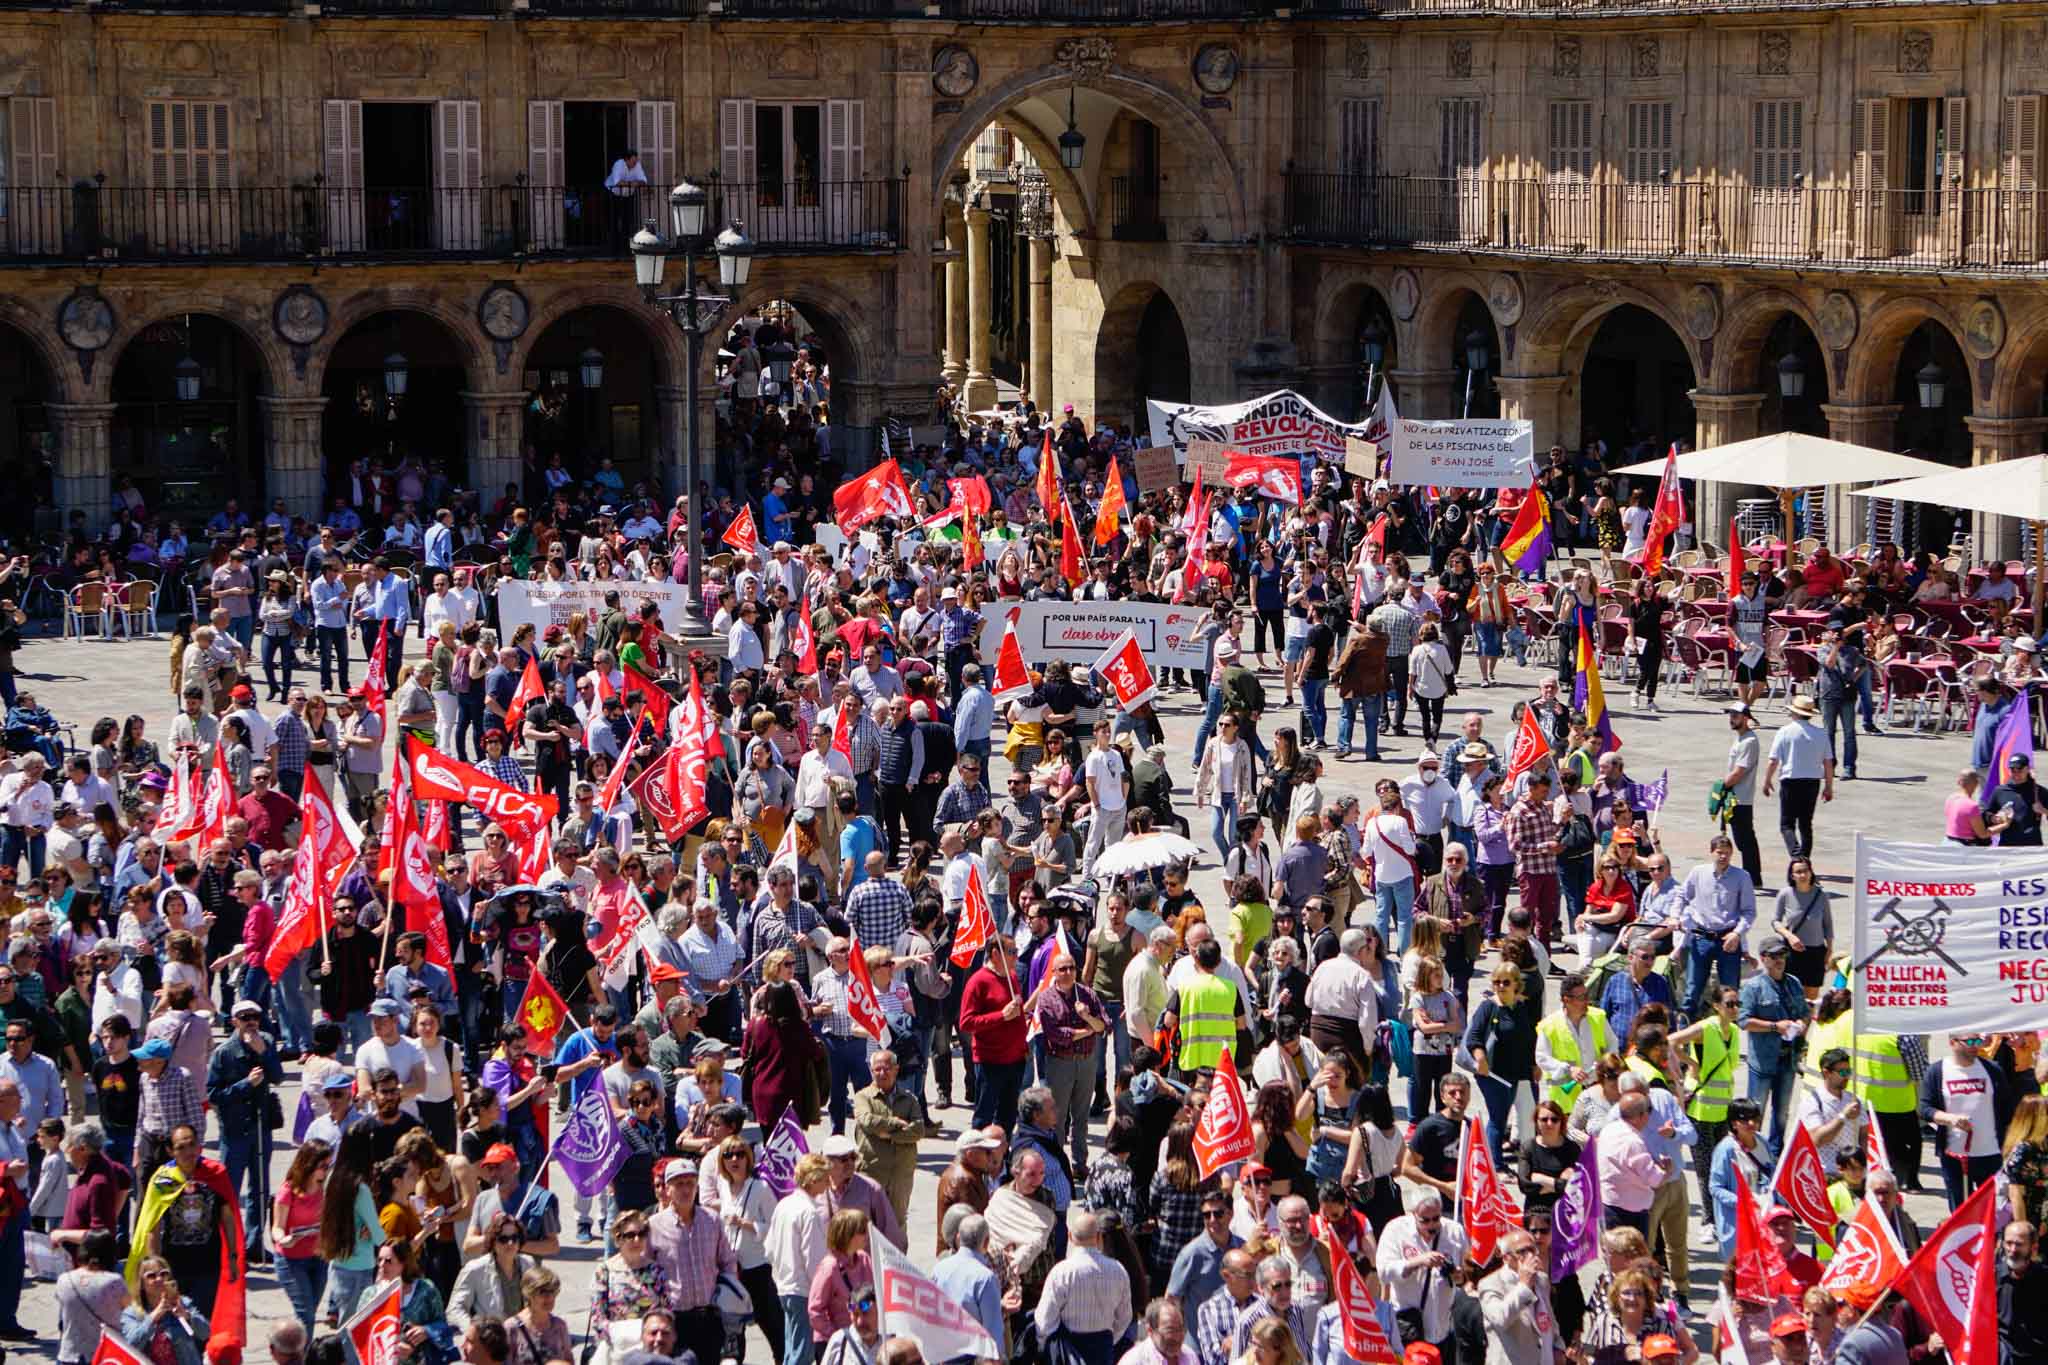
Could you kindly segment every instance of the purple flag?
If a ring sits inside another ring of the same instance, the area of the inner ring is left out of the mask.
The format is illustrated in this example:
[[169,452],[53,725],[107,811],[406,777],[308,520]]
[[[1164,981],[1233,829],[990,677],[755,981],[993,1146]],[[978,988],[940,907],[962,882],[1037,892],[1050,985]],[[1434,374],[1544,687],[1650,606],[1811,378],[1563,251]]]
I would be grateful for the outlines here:
[[307,1130],[318,1115],[311,1090],[302,1086],[293,1124],[292,1140],[295,1145],[304,1143]]
[[802,1127],[797,1121],[793,1104],[786,1107],[774,1128],[763,1142],[757,1172],[780,1199],[795,1190],[794,1168],[798,1159],[809,1151]]
[[1578,1163],[1563,1176],[1553,1214],[1549,1268],[1552,1284],[1558,1283],[1598,1257],[1602,1218],[1597,1162],[1597,1134],[1588,1137]]
[[2014,756],[2023,756],[2031,766],[2031,704],[2028,687],[2023,686],[1993,733],[1991,752],[1979,802],[1987,811],[1991,808],[1993,792],[2009,779],[2008,763]]
[[1658,813],[1669,797],[1669,773],[1667,768],[1654,783],[1627,782],[1624,786],[1624,795],[1632,809],[1648,814]]
[[553,1149],[557,1162],[579,1194],[590,1197],[608,1186],[622,1167],[627,1155],[610,1102],[601,1083],[585,1086],[566,1119]]

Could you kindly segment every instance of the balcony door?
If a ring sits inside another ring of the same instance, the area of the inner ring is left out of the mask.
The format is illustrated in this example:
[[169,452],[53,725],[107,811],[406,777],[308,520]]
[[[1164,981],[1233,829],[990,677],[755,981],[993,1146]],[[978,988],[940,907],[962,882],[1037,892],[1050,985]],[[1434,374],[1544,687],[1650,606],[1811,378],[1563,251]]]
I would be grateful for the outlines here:
[[328,249],[337,252],[476,251],[482,246],[482,159],[480,103],[474,100],[369,102],[357,100],[328,100],[323,107],[323,163]]
[[226,101],[151,101],[147,106],[148,240],[153,252],[183,256],[232,251],[238,242],[232,147],[232,110]]
[[1457,241],[1475,243],[1487,240],[1489,211],[1485,192],[1482,101],[1476,98],[1449,98],[1439,102],[1440,178],[1445,198],[1441,214],[1444,229]]
[[730,98],[722,102],[720,121],[720,209],[726,218],[742,221],[758,242],[850,243],[867,228],[862,182],[864,175],[864,100],[770,102]]
[[1731,247],[1738,254],[1777,260],[1803,260],[1807,255],[1812,233],[1805,189],[1804,135],[1806,128],[1804,101],[1792,99],[1757,100],[1752,108],[1752,159],[1747,217]]
[[1678,249],[1677,189],[1671,182],[1675,163],[1673,103],[1669,101],[1637,101],[1627,104],[1627,138],[1624,163],[1623,214],[1624,245],[1629,251],[1663,253]]
[[1929,264],[1960,262],[1964,255],[1964,134],[1967,102],[1962,96],[1858,100],[1852,133],[1855,150],[1853,213],[1856,255],[1866,258],[1905,258]]
[[1602,243],[1599,201],[1595,181],[1597,154],[1593,103],[1585,100],[1563,100],[1550,102],[1548,152],[1543,190],[1542,221],[1532,245],[1597,249]]
[[23,255],[53,253],[62,248],[63,191],[58,182],[58,122],[55,98],[19,96],[0,101],[0,250]]
[[[607,247],[623,251],[632,234],[651,216],[666,234],[666,196],[680,174],[675,163],[676,105],[675,101],[583,101],[529,100],[528,119],[527,230],[535,250],[586,250]],[[644,192],[614,198],[605,187],[611,171],[629,149],[635,153],[648,182]]]

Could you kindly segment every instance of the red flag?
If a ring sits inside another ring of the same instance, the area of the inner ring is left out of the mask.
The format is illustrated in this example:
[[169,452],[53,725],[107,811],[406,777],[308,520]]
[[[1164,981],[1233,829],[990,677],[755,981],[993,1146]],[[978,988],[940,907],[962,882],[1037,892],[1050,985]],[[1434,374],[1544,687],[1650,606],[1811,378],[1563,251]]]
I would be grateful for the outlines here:
[[151,1365],[148,1360],[128,1346],[124,1340],[114,1334],[102,1324],[99,1343],[89,1365]]
[[1997,1182],[1986,1179],[1922,1246],[1908,1263],[1894,1286],[1941,1337],[1953,1365],[1997,1365],[1999,1358],[1997,1306]]
[[226,762],[226,743],[216,743],[214,771],[210,776],[200,806],[200,825],[197,831],[201,852],[226,838],[228,821],[238,808],[233,777]]
[[1746,570],[1745,554],[1736,519],[1731,518],[1729,524],[1729,562],[1726,589],[1728,598],[1732,599],[1741,594],[1741,580]]
[[1506,781],[1510,784],[1550,753],[1549,741],[1535,717],[1533,708],[1525,706],[1510,753]]
[[806,592],[801,601],[797,633],[792,650],[797,656],[799,672],[804,676],[815,676],[819,670],[815,632],[813,626],[811,598]]
[[1326,1235],[1325,1248],[1332,1270],[1332,1288],[1335,1301],[1339,1304],[1345,1355],[1362,1365],[1400,1365],[1400,1359],[1379,1321],[1367,1284],[1349,1255],[1335,1237]]
[[1180,584],[1173,599],[1175,603],[1183,602],[1192,592],[1200,575],[1203,549],[1208,537],[1209,512],[1207,500],[1201,489],[1201,467],[1197,464],[1194,487],[1187,513],[1182,523],[1187,539],[1186,555],[1182,568]]
[[681,731],[675,746],[681,755],[673,772],[671,795],[676,823],[686,832],[709,815],[706,787],[715,729],[707,736],[706,724],[712,724],[703,696],[699,677],[693,668],[688,670],[690,677],[690,691],[683,704]]
[[665,840],[674,844],[682,839],[690,826],[679,819],[682,807],[677,794],[680,788],[683,756],[681,745],[671,745],[659,761],[648,766],[630,786],[639,807],[651,815]]
[[1054,523],[1062,522],[1064,509],[1061,480],[1050,427],[1044,433],[1041,454],[1035,481],[1035,489],[1039,502]]
[[1836,1213],[1826,1193],[1828,1183],[1820,1157],[1810,1131],[1802,1124],[1794,1123],[1786,1138],[1784,1150],[1769,1186],[1771,1197],[1791,1210],[1824,1242],[1833,1245]]
[[303,784],[300,806],[302,828],[277,925],[262,964],[272,979],[277,979],[297,954],[318,941],[322,933],[321,912],[328,895],[353,853],[329,798],[309,766]]
[[857,696],[851,696],[835,710],[834,716],[832,749],[843,755],[851,765],[851,736],[854,720],[852,709],[859,705]]
[[1875,1121],[1867,1121],[1865,1127],[1865,1153],[1867,1170],[1871,1172],[1883,1171],[1888,1174],[1894,1173],[1879,1126]]
[[1208,1100],[1200,1117],[1194,1139],[1199,1177],[1205,1179],[1230,1162],[1248,1159],[1254,1150],[1248,1106],[1231,1051],[1226,1048],[1212,1078]]
[[993,503],[991,488],[984,477],[977,475],[965,477],[948,479],[946,483],[953,502],[962,503],[973,516],[985,516],[991,511]]
[[743,504],[739,512],[721,536],[721,542],[731,547],[743,555],[755,555],[760,553],[759,535],[754,520],[750,504]]
[[644,678],[631,668],[623,671],[623,683],[622,692],[629,696],[637,693],[644,699],[647,713],[659,734],[667,730],[673,701],[665,691],[654,683]]
[[525,792],[500,781],[472,765],[455,760],[408,734],[401,739],[408,771],[407,779],[416,797],[456,801],[474,807],[486,821],[493,821],[510,831],[522,832],[536,828],[544,833],[558,811],[553,796]]
[[1843,1227],[1840,1240],[1818,1286],[1837,1295],[1854,1285],[1862,1285],[1873,1291],[1889,1287],[1905,1268],[1906,1258],[1888,1218],[1872,1198],[1866,1194]]
[[376,871],[381,884],[390,873],[396,861],[399,842],[400,794],[409,791],[404,746],[394,746],[390,773],[387,780],[386,815],[380,835]]
[[1017,635],[1017,623],[1021,615],[1021,607],[1013,606],[1008,609],[1004,632],[996,661],[993,698],[999,704],[1028,694],[1033,686],[1022,655]]
[[1083,550],[1070,509],[1063,509],[1056,518],[1061,524],[1060,573],[1070,586],[1078,588],[1084,579]]
[[1736,1171],[1736,1251],[1734,1264],[1737,1296],[1758,1302],[1770,1302],[1780,1294],[1797,1294],[1800,1287],[1790,1274],[1775,1240],[1765,1227],[1755,1199],[1738,1164]]
[[196,755],[190,752],[179,752],[175,758],[170,785],[152,830],[152,837],[161,846],[191,837],[199,828],[199,809],[198,788],[200,781],[196,773]]
[[365,712],[376,715],[381,724],[386,721],[386,675],[390,624],[388,618],[381,623],[377,641],[371,656],[362,688]]
[[1116,458],[1113,453],[1106,474],[1103,494],[1094,526],[1093,538],[1096,545],[1105,545],[1115,538],[1119,528],[1121,512],[1126,505],[1126,497]]
[[543,971],[532,970],[515,1015],[526,1034],[529,1050],[550,1052],[565,1023],[573,1023],[566,1003],[546,980]]
[[1127,712],[1150,701],[1157,693],[1156,683],[1133,628],[1127,628],[1093,664],[1093,669],[1108,682],[1120,707]]
[[638,747],[636,743],[630,741],[615,762],[602,789],[597,795],[596,808],[607,813],[613,809],[625,784],[630,762]]
[[447,801],[431,799],[423,802],[423,834],[430,846],[444,852],[450,849],[452,842]]
[[1510,1227],[1520,1226],[1521,1212],[1499,1177],[1486,1136],[1477,1117],[1467,1120],[1463,1151],[1459,1165],[1457,1211],[1468,1238],[1468,1257],[1482,1266],[1491,1260],[1497,1243]]
[[533,700],[545,698],[546,689],[542,682],[535,658],[528,655],[520,680],[506,708],[506,723],[508,735],[507,751],[516,747],[523,733],[523,718],[526,707]]
[[849,963],[852,980],[847,993],[847,1010],[852,1021],[885,1047],[889,1037],[888,1026],[881,1010],[857,932],[850,931]]
[[1178,528],[1188,536],[1206,535],[1207,526],[1206,511],[1206,500],[1203,487],[1202,465],[1196,464],[1191,491]]
[[975,956],[997,933],[991,907],[976,860],[970,858],[968,878],[959,924],[954,939],[950,960],[954,966],[966,968],[971,966]]
[[546,826],[541,826],[522,832],[508,831],[508,841],[516,846],[520,876],[523,881],[536,882],[547,872],[551,857],[551,843]]
[[445,917],[441,911],[437,882],[428,857],[429,846],[420,828],[409,792],[402,795],[394,791],[392,805],[401,811],[398,850],[391,883],[393,899],[420,913],[407,919],[408,927],[415,927],[427,937],[427,960],[447,971],[453,972],[453,961]]
[[404,1286],[402,1280],[388,1281],[388,1289],[346,1323],[345,1329],[362,1365],[398,1365],[401,1333],[400,1303]]
[[835,523],[849,537],[861,527],[883,517],[906,517],[914,515],[914,507],[899,463],[891,458],[842,486],[834,493]]
[[1643,548],[1632,558],[1649,574],[1657,573],[1662,568],[1665,538],[1679,529],[1685,517],[1677,469],[1677,450],[1674,442],[1669,449],[1651,515]]
[[969,511],[962,518],[962,546],[964,567],[971,571],[986,562],[985,548],[978,526],[978,517]]
[[1231,450],[1228,454],[1224,479],[1235,489],[1253,488],[1262,496],[1297,505],[1303,500],[1299,459],[1293,455],[1273,456],[1255,456]]

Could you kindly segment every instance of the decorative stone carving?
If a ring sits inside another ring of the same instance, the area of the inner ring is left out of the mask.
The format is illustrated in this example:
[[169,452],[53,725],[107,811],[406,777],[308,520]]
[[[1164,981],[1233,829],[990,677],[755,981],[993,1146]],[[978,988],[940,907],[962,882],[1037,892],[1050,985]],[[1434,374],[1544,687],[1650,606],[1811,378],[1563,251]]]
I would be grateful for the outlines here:
[[[535,45],[535,59],[542,76],[560,78],[569,76],[573,69],[573,48],[564,43],[543,43]],[[739,54],[736,49],[734,56],[737,62]]]
[[1817,314],[1821,341],[1831,350],[1844,350],[1853,342],[1859,329],[1859,313],[1854,300],[1845,293],[1835,290],[1824,297]]
[[281,292],[273,306],[273,326],[279,337],[295,346],[309,346],[320,340],[327,330],[330,315],[328,307],[321,295],[308,285],[294,285]]
[[1722,318],[1717,293],[1708,285],[1698,284],[1690,288],[1681,298],[1680,313],[1687,331],[1697,340],[1704,341],[1712,338],[1717,332]]
[[426,74],[434,66],[435,54],[432,45],[424,40],[416,42],[393,42],[380,44],[374,49],[373,58],[377,73],[386,76],[418,76]]
[[1770,75],[1789,75],[1791,41],[1788,33],[1782,30],[1766,30],[1760,37],[1758,68],[1759,74]]
[[1095,75],[1107,70],[1115,58],[1114,44],[1109,38],[1098,36],[1063,39],[1055,48],[1054,61],[1057,66],[1072,73]]
[[1502,272],[1491,276],[1488,292],[1488,306],[1497,323],[1504,327],[1510,327],[1518,322],[1524,311],[1524,292],[1517,276],[1511,273]]
[[1964,315],[1963,339],[1965,348],[1974,357],[1980,360],[1990,360],[2001,350],[2005,335],[2005,322],[1999,305],[1991,298],[1979,298],[1968,307]]
[[105,347],[115,332],[115,315],[110,303],[94,288],[82,287],[69,294],[60,306],[57,318],[58,331],[65,342],[78,351],[95,352]]
[[612,78],[622,75],[624,67],[623,58],[619,45],[605,42],[596,42],[583,45],[578,48],[577,68],[579,76],[590,78]]
[[817,44],[808,37],[793,40],[767,41],[733,46],[734,63],[749,72],[771,79],[791,79],[814,80],[819,78],[819,54]]
[[1928,73],[1931,68],[1933,41],[1931,33],[1923,29],[1908,28],[1901,32],[1899,40],[1898,68],[1901,73]]
[[212,70],[214,64],[212,55],[204,45],[194,41],[187,40],[172,44],[164,54],[163,64],[166,69],[188,74],[196,74]]
[[1661,69],[1661,40],[1657,35],[1639,34],[1634,37],[1632,44],[1632,75],[1637,79],[1657,77]]
[[1553,60],[1553,75],[1562,78],[1578,79],[1582,74],[1583,56],[1583,41],[1577,36],[1563,36],[1556,39]]
[[1456,79],[1470,79],[1473,73],[1473,42],[1469,39],[1457,38],[1450,41],[1447,54],[1447,71],[1449,76]]
[[1345,53],[1345,72],[1348,77],[1355,80],[1364,80],[1370,76],[1371,51],[1370,42],[1361,38],[1350,38],[1346,40]]
[[1239,61],[1234,49],[1222,44],[1210,44],[1202,47],[1196,55],[1191,69],[1196,86],[1208,94],[1219,95],[1229,90],[1234,83],[1238,72]]
[[1389,305],[1396,319],[1409,322],[1415,315],[1419,305],[1420,291],[1419,284],[1413,272],[1405,269],[1396,272],[1389,281],[1388,292]]
[[508,343],[523,335],[530,321],[531,313],[529,302],[518,289],[508,284],[498,283],[489,287],[481,297],[477,306],[477,315],[480,328],[496,341]]
[[2037,69],[2048,63],[2048,24],[2038,23],[2011,24],[2008,29],[2017,45],[2020,63],[2024,68]]
[[961,98],[972,92],[978,83],[979,74],[978,61],[968,49],[956,44],[948,44],[938,49],[933,58],[932,85],[938,93],[953,98]]

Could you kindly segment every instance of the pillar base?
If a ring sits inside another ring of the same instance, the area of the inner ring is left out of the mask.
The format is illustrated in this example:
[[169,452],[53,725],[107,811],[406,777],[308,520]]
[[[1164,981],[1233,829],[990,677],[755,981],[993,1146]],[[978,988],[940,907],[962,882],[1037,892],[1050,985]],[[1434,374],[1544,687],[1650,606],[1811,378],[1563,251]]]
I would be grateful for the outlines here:
[[964,378],[962,391],[964,407],[969,412],[985,410],[995,406],[998,392],[996,381],[991,375],[969,372]]
[[1566,375],[1512,376],[1502,375],[1497,380],[1502,419],[1527,420],[1532,423],[1535,451],[1547,451],[1551,445],[1563,443],[1563,394],[1572,381]]

